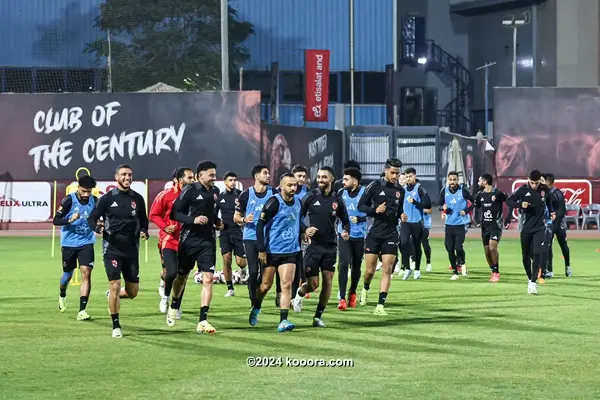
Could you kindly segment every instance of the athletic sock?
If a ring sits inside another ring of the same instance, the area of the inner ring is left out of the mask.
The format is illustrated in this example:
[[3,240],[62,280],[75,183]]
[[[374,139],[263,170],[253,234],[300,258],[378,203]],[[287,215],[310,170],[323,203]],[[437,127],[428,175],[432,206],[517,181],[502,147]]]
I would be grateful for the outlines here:
[[226,281],[227,286],[228,290],[234,290],[233,284],[232,281]]
[[207,315],[209,310],[209,306],[202,306],[200,310],[200,313],[199,322],[205,321],[207,319]]
[[387,297],[388,292],[380,292],[379,295],[379,299],[378,304],[383,305],[384,305]]
[[172,297],[171,308],[174,309],[179,309],[180,307],[180,298]]
[[66,296],[66,290],[68,289],[64,288],[60,288],[60,297],[65,298]]
[[260,300],[257,298],[255,298],[253,303],[253,307],[256,309],[260,310],[262,306],[262,299]]
[[495,264],[491,266],[492,272],[495,273],[499,273],[499,266],[496,264]]
[[121,328],[119,321],[119,314],[117,313],[115,314],[111,314],[111,318],[113,326],[113,329]]
[[364,290],[368,291],[370,288],[370,283],[364,283]]
[[88,299],[88,297],[86,296],[81,296],[80,299],[80,310],[78,311],[82,311],[85,310],[87,305]]
[[280,322],[287,320],[289,311],[288,309],[280,309]]
[[298,288],[297,292],[296,293],[297,296],[301,297],[305,297],[306,294],[300,289],[302,288]]
[[316,319],[321,319],[321,318],[326,306],[321,306],[320,304],[318,305],[317,306],[316,311],[314,317]]

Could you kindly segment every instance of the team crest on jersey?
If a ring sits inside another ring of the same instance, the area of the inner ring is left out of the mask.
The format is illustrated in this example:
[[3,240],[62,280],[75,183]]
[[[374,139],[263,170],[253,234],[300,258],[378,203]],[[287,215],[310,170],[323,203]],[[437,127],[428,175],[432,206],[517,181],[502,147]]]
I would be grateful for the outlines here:
[[115,269],[116,268],[118,267],[118,263],[117,260],[112,260],[112,265]]
[[217,194],[213,194],[215,202],[216,200],[217,202],[218,198]]
[[545,191],[541,191],[541,196],[544,197],[545,195]]
[[332,205],[333,210],[336,211],[338,206],[337,202],[333,202]]
[[132,201],[131,203],[131,207],[134,209],[136,209],[136,205],[137,206],[135,201]]
[[400,192],[396,192],[396,198],[399,199],[401,195],[401,193]]

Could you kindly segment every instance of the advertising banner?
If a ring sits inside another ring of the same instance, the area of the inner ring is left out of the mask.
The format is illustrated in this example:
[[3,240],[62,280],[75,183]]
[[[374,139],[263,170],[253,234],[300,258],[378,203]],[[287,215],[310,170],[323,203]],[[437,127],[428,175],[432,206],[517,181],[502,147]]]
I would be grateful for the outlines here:
[[329,80],[330,58],[330,50],[305,50],[305,107],[304,120],[308,122],[328,122],[328,117]]
[[169,178],[174,168],[185,165],[195,167],[199,160],[208,159],[218,164],[218,171],[229,170],[243,172],[249,171],[260,160],[260,92],[245,92],[118,93],[3,94],[0,98],[0,124],[3,141],[10,144],[0,148],[0,174],[10,181],[38,181],[71,180],[75,171],[83,166],[92,170],[94,178],[105,181],[114,179],[115,168],[121,163],[132,166],[135,180]]
[[48,220],[53,215],[52,204],[52,184],[45,182],[0,182],[0,222],[43,222]]

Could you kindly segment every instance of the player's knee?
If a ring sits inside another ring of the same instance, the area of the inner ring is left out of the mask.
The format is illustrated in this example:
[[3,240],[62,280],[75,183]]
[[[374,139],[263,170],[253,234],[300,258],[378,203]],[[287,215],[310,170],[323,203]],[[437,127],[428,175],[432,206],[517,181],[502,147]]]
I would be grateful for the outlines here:
[[70,272],[63,272],[63,273],[60,280],[60,284],[64,286],[65,285],[69,283],[72,277],[73,273],[73,271],[68,271]]
[[133,299],[136,297],[137,297],[139,290],[139,286],[129,287],[126,286],[125,290],[129,299]]
[[245,268],[247,265],[246,259],[242,257],[237,257],[236,255],[236,264],[241,268]]

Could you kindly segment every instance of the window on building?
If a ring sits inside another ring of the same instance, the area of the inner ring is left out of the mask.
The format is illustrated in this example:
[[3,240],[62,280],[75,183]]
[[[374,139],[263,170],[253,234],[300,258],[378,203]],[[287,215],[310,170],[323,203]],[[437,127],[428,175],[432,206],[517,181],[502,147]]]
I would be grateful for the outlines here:
[[[242,77],[242,86],[243,90],[255,90],[261,92],[261,103],[269,103],[271,95],[271,71],[244,71]],[[238,80],[236,89],[239,88],[239,78]]]
[[282,88],[283,98],[284,102],[304,102],[304,74],[299,72],[283,72],[280,78],[280,84]]
[[29,69],[5,69],[5,91],[11,93],[32,93],[32,71]]
[[329,101],[330,103],[339,101],[338,96],[338,74],[336,73],[331,73],[329,76]]
[[[347,104],[351,103],[351,89],[350,72],[342,72],[341,75],[342,88],[341,93],[341,102]],[[354,104],[360,104],[361,102],[362,95],[361,78],[360,73],[354,72]]]
[[385,73],[381,72],[363,72],[364,86],[364,104],[384,104],[385,102],[386,86]]

